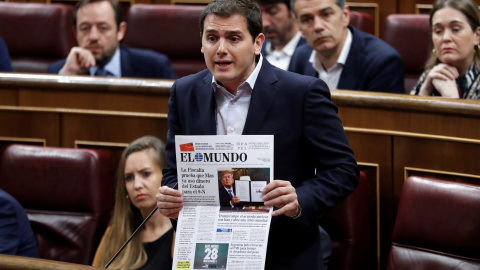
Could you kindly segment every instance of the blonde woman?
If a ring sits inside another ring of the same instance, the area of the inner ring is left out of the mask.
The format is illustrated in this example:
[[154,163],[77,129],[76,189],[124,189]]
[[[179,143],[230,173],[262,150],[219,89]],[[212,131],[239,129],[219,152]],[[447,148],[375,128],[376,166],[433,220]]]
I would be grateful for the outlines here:
[[[95,255],[93,266],[104,267],[141,223],[151,212],[156,206],[156,196],[163,177],[162,170],[165,166],[165,147],[162,141],[152,136],[146,136],[133,141],[123,152],[118,166],[115,197],[115,205],[112,219],[103,237]],[[130,242],[110,265],[108,269],[171,269],[174,232],[170,220],[156,211]]]

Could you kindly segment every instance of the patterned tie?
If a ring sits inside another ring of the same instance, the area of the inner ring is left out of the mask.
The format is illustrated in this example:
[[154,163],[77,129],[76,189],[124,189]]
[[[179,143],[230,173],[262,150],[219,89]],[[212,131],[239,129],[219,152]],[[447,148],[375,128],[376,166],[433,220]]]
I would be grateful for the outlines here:
[[113,76],[113,74],[106,70],[102,68],[98,68],[94,75],[97,76],[102,76],[109,77]]
[[233,199],[233,193],[231,189],[229,189],[228,192],[230,196],[230,199]]

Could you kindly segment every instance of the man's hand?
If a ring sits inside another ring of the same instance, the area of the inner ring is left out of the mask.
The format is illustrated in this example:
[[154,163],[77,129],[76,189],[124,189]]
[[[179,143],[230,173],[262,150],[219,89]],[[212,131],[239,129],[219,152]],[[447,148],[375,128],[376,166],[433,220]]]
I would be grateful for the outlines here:
[[167,186],[161,186],[156,196],[157,204],[158,209],[161,214],[169,218],[178,218],[179,213],[183,206],[183,199],[180,191],[171,188]]
[[89,68],[96,65],[95,57],[89,50],[79,47],[73,47],[68,55],[65,63],[60,72],[61,75],[78,75],[87,72]]
[[265,187],[262,192],[264,195],[263,199],[266,206],[274,206],[280,208],[272,212],[272,216],[278,216],[284,214],[289,217],[293,217],[299,214],[300,210],[300,206],[297,197],[296,191],[289,181],[279,180],[274,180]]
[[240,200],[238,196],[233,196],[232,200],[230,202],[232,206],[234,206],[238,203],[240,203]]

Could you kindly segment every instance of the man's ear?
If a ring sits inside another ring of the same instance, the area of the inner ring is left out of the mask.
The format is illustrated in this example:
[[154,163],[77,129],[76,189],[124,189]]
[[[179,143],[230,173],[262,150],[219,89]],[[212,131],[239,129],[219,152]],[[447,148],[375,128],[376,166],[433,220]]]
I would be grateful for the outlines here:
[[117,41],[120,42],[124,37],[126,31],[127,25],[128,24],[124,21],[122,22],[121,22],[118,28],[117,35]]
[[76,25],[72,25],[73,32],[76,40],[77,40],[77,45],[78,45],[80,44],[78,38],[77,34],[78,36],[78,34]]
[[254,44],[255,42],[255,55],[260,55],[263,44],[265,41],[265,37],[263,33],[260,33],[256,38]]
[[343,11],[342,10],[343,14],[344,17],[343,20],[344,27],[347,27],[349,25],[350,17],[350,13],[349,6],[345,5]]

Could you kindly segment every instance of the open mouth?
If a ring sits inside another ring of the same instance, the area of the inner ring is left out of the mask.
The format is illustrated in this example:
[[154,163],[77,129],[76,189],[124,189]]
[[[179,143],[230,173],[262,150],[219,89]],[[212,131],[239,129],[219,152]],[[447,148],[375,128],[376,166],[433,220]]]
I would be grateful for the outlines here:
[[216,66],[220,68],[225,68],[229,67],[232,63],[233,62],[215,62]]

